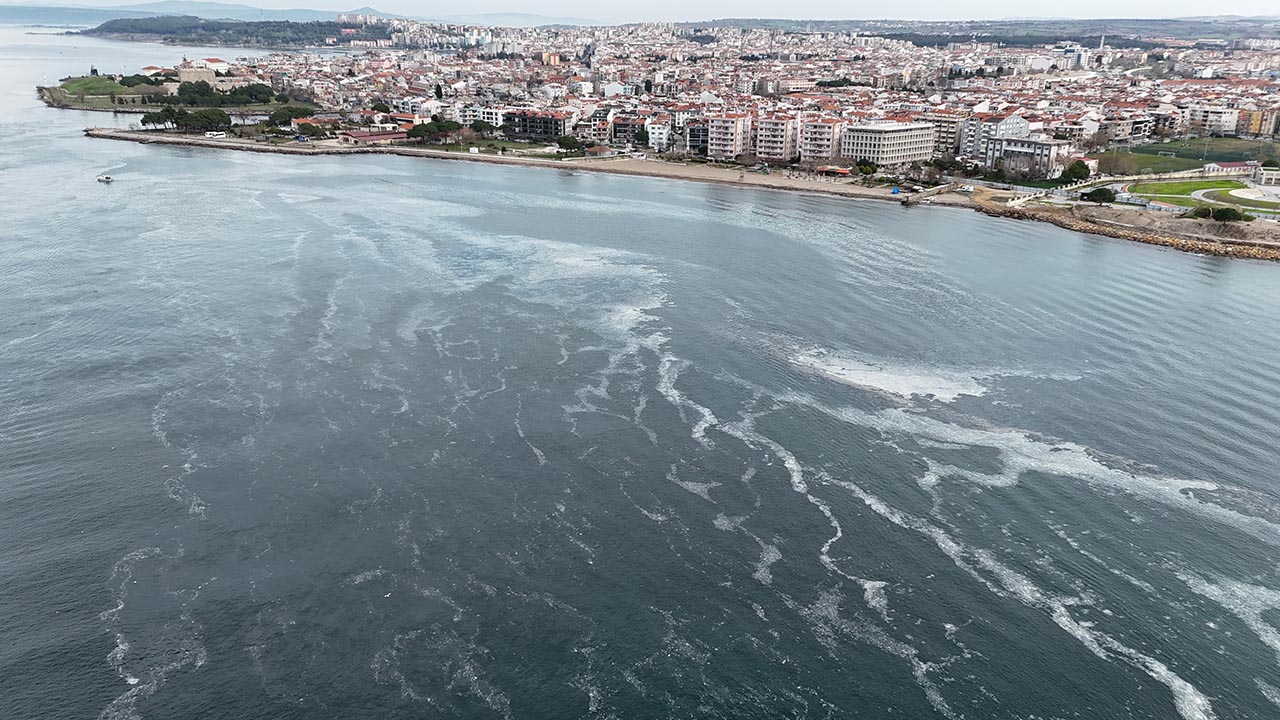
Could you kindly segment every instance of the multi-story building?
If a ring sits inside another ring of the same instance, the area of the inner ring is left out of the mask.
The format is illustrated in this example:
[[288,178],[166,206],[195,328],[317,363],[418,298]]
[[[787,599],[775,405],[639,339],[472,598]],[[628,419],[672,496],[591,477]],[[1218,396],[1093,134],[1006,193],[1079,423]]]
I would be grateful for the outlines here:
[[631,143],[634,139],[635,133],[645,128],[646,118],[635,114],[626,114],[620,113],[613,116],[612,123],[612,141],[617,144]]
[[720,160],[732,160],[751,151],[750,143],[751,129],[751,116],[745,113],[721,113],[708,115],[708,133],[707,154],[708,158]]
[[999,137],[1008,138],[1025,138],[1030,135],[1029,121],[1016,113],[1000,114],[990,114],[984,113],[970,116],[965,119],[960,138],[961,154],[968,156],[982,156],[988,140]]
[[935,130],[934,153],[936,157],[954,156],[959,152],[961,132],[966,118],[962,115],[957,113],[948,113],[932,111],[917,115],[916,119],[921,122],[927,122],[933,125]]
[[1192,132],[1204,135],[1234,135],[1239,119],[1239,109],[1204,105],[1194,105],[1188,108],[1187,117],[1187,125]]
[[672,119],[670,115],[665,113],[655,113],[647,119],[645,128],[649,136],[648,146],[656,152],[664,152],[670,147],[672,124]]
[[935,129],[931,123],[923,122],[914,123],[894,122],[871,122],[851,125],[842,134],[840,156],[854,160],[869,160],[879,166],[897,166],[927,161],[934,155]]
[[1273,137],[1280,133],[1280,108],[1240,108],[1236,131],[1236,135],[1259,137]]
[[553,139],[570,134],[574,124],[574,114],[566,111],[521,109],[515,109],[504,112],[504,119],[511,127],[510,136],[533,139]]
[[1042,136],[1018,138],[995,137],[985,141],[983,156],[987,167],[999,167],[1012,174],[1024,174],[1029,177],[1053,178],[1059,176],[1069,157],[1070,142],[1063,140],[1058,140]]
[[692,154],[704,155],[708,153],[709,132],[707,120],[703,118],[687,119],[684,128],[684,147],[686,151]]
[[755,119],[756,155],[761,160],[780,162],[791,162],[799,155],[799,121],[795,116],[784,114],[761,115]]
[[802,162],[826,162],[837,156],[840,150],[841,138],[847,122],[841,118],[819,117],[802,121],[800,128],[800,157]]

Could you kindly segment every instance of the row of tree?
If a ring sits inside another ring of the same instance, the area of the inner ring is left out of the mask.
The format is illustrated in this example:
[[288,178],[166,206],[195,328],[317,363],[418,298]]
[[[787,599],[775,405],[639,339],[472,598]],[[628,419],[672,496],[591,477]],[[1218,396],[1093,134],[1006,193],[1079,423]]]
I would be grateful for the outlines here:
[[142,125],[172,127],[185,132],[208,131],[216,131],[225,130],[231,127],[232,123],[230,116],[223,110],[216,108],[207,108],[191,111],[170,106],[160,111],[145,113],[141,119]]

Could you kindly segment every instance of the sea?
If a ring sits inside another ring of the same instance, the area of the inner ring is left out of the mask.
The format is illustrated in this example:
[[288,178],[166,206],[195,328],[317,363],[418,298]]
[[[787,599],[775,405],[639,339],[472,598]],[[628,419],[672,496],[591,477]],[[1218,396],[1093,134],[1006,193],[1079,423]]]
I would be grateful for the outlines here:
[[33,86],[95,67],[106,73],[242,51],[114,42],[0,27],[0,719],[729,718],[1261,720],[1280,716],[1280,265],[1188,254],[970,212],[652,178],[397,157],[289,157],[85,139],[86,125],[129,125],[137,117],[44,108]]

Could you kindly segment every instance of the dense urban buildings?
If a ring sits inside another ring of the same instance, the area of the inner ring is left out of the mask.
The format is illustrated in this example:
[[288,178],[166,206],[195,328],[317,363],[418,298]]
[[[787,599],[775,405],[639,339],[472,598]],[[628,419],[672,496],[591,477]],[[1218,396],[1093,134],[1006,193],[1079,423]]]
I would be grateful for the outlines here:
[[[1068,41],[1021,48],[969,40],[925,48],[902,40],[848,33],[717,27],[695,30],[659,23],[609,27],[543,28],[482,28],[352,16],[346,22],[384,24],[391,45],[339,52],[290,52],[232,64],[216,59],[190,61],[177,70],[181,77],[225,84],[262,83],[316,103],[324,116],[412,126],[434,117],[472,127],[477,121],[517,139],[555,141],[569,136],[583,146],[706,157],[718,161],[911,167],[943,159],[1016,176],[1055,177],[1069,163],[1104,150],[1207,135],[1275,139],[1280,132],[1280,50],[1275,44],[1238,42],[1228,46],[1113,38],[1090,48]],[[394,114],[378,118],[367,114],[377,104],[386,104]]]

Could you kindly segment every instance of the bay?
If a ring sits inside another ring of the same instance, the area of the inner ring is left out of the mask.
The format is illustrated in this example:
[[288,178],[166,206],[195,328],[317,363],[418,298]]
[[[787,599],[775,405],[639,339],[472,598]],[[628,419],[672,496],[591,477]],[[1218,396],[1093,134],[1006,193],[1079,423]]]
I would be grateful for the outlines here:
[[46,77],[172,62],[217,50],[92,41],[0,27],[0,646],[0,718],[712,717],[739,718],[1265,718],[1280,714],[1279,524],[1280,285],[1275,265],[1185,254],[967,212],[633,177],[392,157],[284,157],[84,139],[81,128],[133,118],[43,108],[32,89]]

